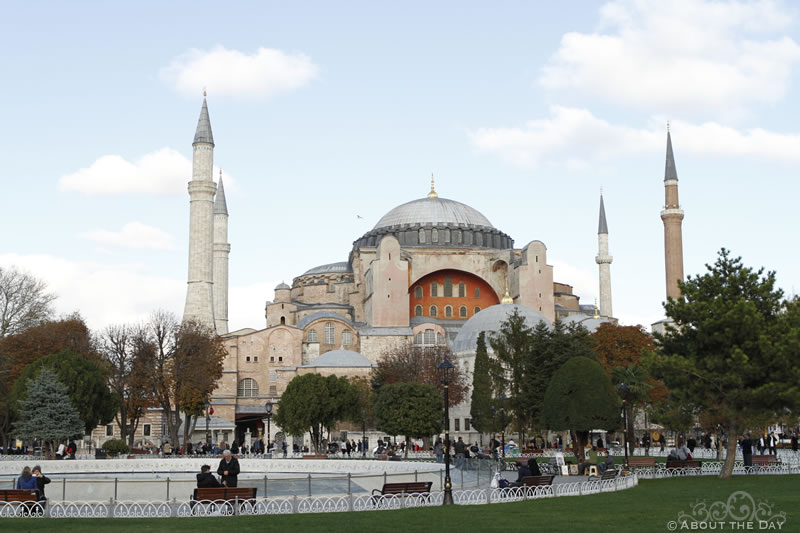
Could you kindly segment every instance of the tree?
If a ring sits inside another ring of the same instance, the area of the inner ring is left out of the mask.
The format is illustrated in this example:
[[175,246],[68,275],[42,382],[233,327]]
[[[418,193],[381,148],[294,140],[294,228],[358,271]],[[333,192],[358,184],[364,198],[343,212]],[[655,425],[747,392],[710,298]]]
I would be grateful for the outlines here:
[[14,335],[39,324],[51,318],[53,314],[52,302],[56,299],[55,295],[47,292],[47,286],[45,282],[36,278],[30,274],[19,270],[14,267],[8,268],[0,267],[0,340],[8,335]]
[[173,446],[179,446],[178,432],[182,423],[180,414],[185,412],[184,439],[188,438],[193,426],[192,419],[200,415],[206,400],[214,390],[222,374],[223,362],[227,353],[221,340],[210,328],[191,320],[179,323],[173,314],[157,310],[135,335],[134,344],[135,357],[148,369],[146,385],[149,394],[155,404],[162,408],[165,417],[169,438]]
[[320,451],[321,440],[325,430],[333,428],[337,422],[347,419],[351,402],[355,393],[347,378],[332,376],[323,377],[317,374],[305,374],[293,378],[282,395],[274,420],[286,433],[299,436],[307,431],[311,434],[312,445],[315,451]]
[[64,350],[60,353],[47,356],[37,360],[28,366],[15,384],[11,395],[12,405],[20,405],[31,382],[45,369],[51,371],[66,388],[71,404],[77,411],[84,425],[84,433],[90,433],[97,425],[104,425],[112,420],[118,406],[118,399],[109,389],[106,383],[105,369],[98,361],[92,360],[70,350]]
[[77,410],[72,405],[68,396],[67,387],[59,381],[55,374],[45,367],[38,374],[34,379],[29,382],[24,399],[20,403],[20,416],[14,427],[15,432],[19,438],[26,440],[41,440],[47,442],[48,454],[51,457],[58,442],[67,439],[81,436],[83,432],[83,424]]
[[544,424],[555,431],[570,430],[575,432],[577,443],[576,454],[580,460],[584,460],[584,448],[587,443],[589,432],[593,429],[613,430],[620,426],[620,401],[617,391],[599,363],[586,357],[574,357],[567,361],[555,374],[546,391],[541,415]]
[[470,408],[471,424],[481,435],[493,431],[492,405],[493,397],[492,382],[490,374],[490,363],[485,338],[485,332],[480,332],[477,338],[477,345],[474,366]]
[[13,413],[10,397],[15,383],[27,366],[45,356],[59,353],[66,349],[82,354],[91,359],[96,357],[91,333],[82,318],[77,313],[59,320],[48,321],[29,327],[23,331],[0,338],[0,400],[0,438],[3,443],[7,442],[13,418]]
[[404,435],[406,440],[405,453],[407,457],[409,446],[409,438],[427,438],[442,431],[443,421],[443,397],[433,385],[412,382],[390,384],[381,388],[376,404],[377,424],[377,429],[385,432],[390,435]]
[[151,403],[147,388],[147,375],[149,370],[144,363],[141,351],[137,351],[135,339],[136,331],[134,327],[126,325],[115,325],[107,327],[99,336],[99,349],[108,369],[107,374],[108,387],[116,394],[119,400],[119,408],[115,416],[116,423],[120,429],[121,439],[127,442],[128,446],[133,446],[135,433],[140,419],[147,406]]
[[461,365],[457,362],[451,349],[447,345],[423,346],[408,343],[384,352],[373,372],[372,382],[373,388],[377,391],[386,384],[416,382],[435,386],[443,394],[443,386],[440,382],[437,370],[439,364],[447,357],[455,366],[452,378],[449,387],[449,401],[451,407],[460,404],[466,399],[469,386],[467,374]]
[[619,366],[614,368],[611,373],[612,383],[616,386],[623,403],[627,425],[625,429],[627,445],[632,456],[635,445],[634,424],[635,408],[643,403],[648,399],[648,395],[650,388],[649,377],[644,369],[637,364],[632,363],[627,366]]
[[695,415],[706,411],[723,422],[727,435],[727,456],[719,477],[728,479],[733,471],[737,439],[749,426],[768,415],[778,419],[787,409],[796,413],[800,407],[800,391],[797,387],[800,376],[800,307],[797,300],[785,301],[782,290],[775,288],[775,273],[743,266],[740,258],[732,258],[729,251],[722,248],[714,265],[706,265],[707,272],[679,284],[683,295],[678,299],[669,299],[665,305],[666,314],[675,322],[658,341],[660,346],[647,360],[650,371],[664,382],[680,405],[692,407]]

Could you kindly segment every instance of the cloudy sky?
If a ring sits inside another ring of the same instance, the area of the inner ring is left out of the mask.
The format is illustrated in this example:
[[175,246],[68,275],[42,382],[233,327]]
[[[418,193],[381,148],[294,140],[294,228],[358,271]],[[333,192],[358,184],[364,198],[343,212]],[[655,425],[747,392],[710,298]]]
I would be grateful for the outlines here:
[[662,222],[665,125],[670,120],[684,210],[685,273],[701,273],[723,245],[750,265],[776,270],[780,286],[790,294],[800,289],[796,230],[800,144],[798,73],[800,58],[800,7],[790,2],[620,0],[608,2],[238,2],[227,5],[216,2],[5,2],[0,23],[3,81],[0,85],[0,157],[2,177],[2,231],[0,265],[21,267],[43,278],[57,295],[59,312],[80,311],[93,328],[139,320],[158,307],[182,313],[186,285],[191,144],[205,87],[216,144],[215,163],[223,171],[230,214],[231,329],[264,326],[264,302],[273,298],[273,287],[319,264],[346,260],[353,242],[394,206],[426,195],[433,172],[439,194],[473,206],[521,246],[534,239],[545,241],[557,281],[572,284],[584,304],[597,298],[597,210],[602,186],[608,216],[615,315],[628,324],[648,324],[660,318],[665,293]]

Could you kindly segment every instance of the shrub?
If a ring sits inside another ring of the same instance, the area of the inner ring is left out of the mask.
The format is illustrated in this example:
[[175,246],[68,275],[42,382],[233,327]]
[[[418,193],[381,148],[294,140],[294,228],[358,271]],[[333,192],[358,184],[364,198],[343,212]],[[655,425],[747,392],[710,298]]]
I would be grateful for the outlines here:
[[123,440],[119,439],[109,439],[100,447],[109,453],[125,454],[129,452],[130,450],[129,446]]

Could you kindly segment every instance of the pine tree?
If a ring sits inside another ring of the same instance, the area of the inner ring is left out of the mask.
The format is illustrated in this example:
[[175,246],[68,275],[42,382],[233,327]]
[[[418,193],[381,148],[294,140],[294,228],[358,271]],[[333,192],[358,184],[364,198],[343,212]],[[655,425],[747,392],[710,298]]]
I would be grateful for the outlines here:
[[492,382],[490,374],[490,363],[485,338],[485,332],[480,332],[477,339],[477,345],[473,373],[470,416],[471,414],[471,424],[481,435],[493,431],[492,422]]
[[51,370],[43,368],[37,376],[29,382],[26,397],[20,401],[19,420],[14,426],[16,434],[19,438],[26,440],[41,440],[47,442],[51,454],[59,441],[82,435],[84,425],[77,411],[70,402],[66,386],[62,384]]

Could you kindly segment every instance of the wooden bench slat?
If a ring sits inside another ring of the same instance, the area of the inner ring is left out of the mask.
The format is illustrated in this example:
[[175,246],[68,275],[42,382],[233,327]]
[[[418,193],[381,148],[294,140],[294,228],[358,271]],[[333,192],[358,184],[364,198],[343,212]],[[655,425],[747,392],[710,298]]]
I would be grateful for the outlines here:
[[628,465],[632,467],[635,466],[655,466],[655,457],[629,457],[628,461]]
[[397,483],[385,483],[381,489],[374,489],[372,493],[379,492],[383,495],[396,494],[424,494],[429,493],[433,482],[399,482]]
[[527,487],[534,486],[547,486],[551,485],[554,477],[553,475],[543,475],[539,476],[527,476],[522,479],[522,484]]
[[216,501],[245,500],[256,499],[257,488],[253,487],[223,487],[221,488],[198,488],[194,489],[193,498],[194,501]]
[[697,468],[701,468],[701,462],[693,460],[687,460],[685,461],[667,461],[666,466],[667,469],[678,469]]

